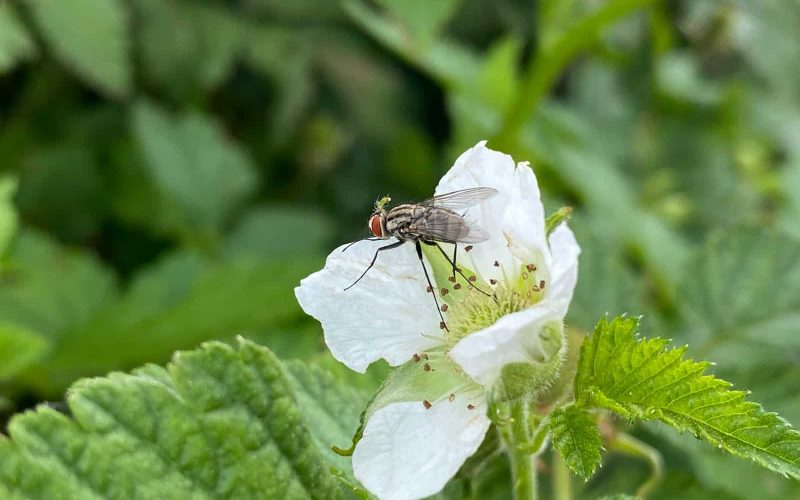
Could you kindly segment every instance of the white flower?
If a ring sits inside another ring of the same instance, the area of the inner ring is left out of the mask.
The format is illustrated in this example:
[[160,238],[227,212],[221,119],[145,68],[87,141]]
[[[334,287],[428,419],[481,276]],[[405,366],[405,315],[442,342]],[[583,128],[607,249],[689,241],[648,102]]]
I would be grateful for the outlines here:
[[438,493],[481,443],[491,422],[486,414],[490,393],[505,366],[514,363],[536,365],[555,355],[544,346],[553,331],[560,333],[576,282],[579,248],[571,230],[563,223],[548,236],[536,176],[526,163],[515,164],[510,156],[488,149],[483,141],[461,155],[436,188],[436,195],[477,186],[494,187],[500,194],[470,209],[465,217],[488,233],[490,239],[474,245],[470,252],[460,244],[457,261],[465,273],[477,275],[476,286],[493,292],[494,298],[481,294],[466,283],[457,288],[447,278],[451,270],[435,248],[426,248],[426,265],[434,271],[435,289],[449,288],[441,300],[447,304],[447,330],[440,329],[440,319],[412,243],[381,253],[374,267],[357,285],[347,291],[342,290],[364,271],[378,248],[392,241],[363,241],[344,252],[342,246],[329,255],[324,269],[304,279],[295,292],[303,309],[322,323],[326,343],[335,357],[352,369],[363,373],[371,363],[382,358],[406,375],[410,389],[396,388],[377,398],[367,413],[366,426],[353,454],[353,473],[372,493],[383,499],[415,499]]

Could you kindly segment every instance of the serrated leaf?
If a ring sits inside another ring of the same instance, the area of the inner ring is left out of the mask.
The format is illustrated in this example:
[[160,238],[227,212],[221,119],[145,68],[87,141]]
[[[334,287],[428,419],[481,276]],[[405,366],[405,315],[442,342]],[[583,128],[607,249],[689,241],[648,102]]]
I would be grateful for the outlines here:
[[731,390],[729,382],[704,374],[710,363],[683,359],[685,347],[673,349],[667,347],[668,341],[660,338],[644,340],[637,337],[638,318],[618,317],[611,321],[604,319],[599,322],[593,334],[583,343],[575,385],[577,402],[611,409],[630,419],[659,420],[681,431],[688,431],[717,447],[738,456],[752,459],[759,464],[787,476],[800,478],[800,434],[775,413],[766,412],[759,404],[746,400],[746,392]]
[[587,480],[593,475],[601,460],[602,441],[595,421],[585,408],[572,404],[557,409],[550,413],[549,422],[554,447],[559,453],[566,464],[576,475]]
[[256,187],[257,179],[255,168],[247,154],[226,136],[218,124],[202,114],[192,113],[177,117],[172,116],[148,102],[139,102],[133,109],[133,127],[134,135],[143,154],[146,166],[151,178],[166,197],[172,198],[181,210],[186,223],[206,237],[215,237],[228,216]]
[[7,71],[14,67],[20,61],[30,59],[37,54],[36,47],[31,37],[23,25],[17,17],[12,6],[9,2],[4,2],[0,4],[0,73]]
[[[150,365],[128,374],[113,373],[109,377],[78,381],[67,394],[72,419],[45,406],[13,418],[9,426],[10,439],[0,440],[0,491],[3,497],[84,499],[103,498],[147,499],[152,498],[337,498],[342,496],[338,479],[331,473],[330,463],[315,443],[315,434],[324,423],[303,413],[292,377],[301,376],[305,382],[316,380],[318,373],[294,367],[291,376],[270,351],[242,339],[235,348],[215,341],[195,351],[178,353],[167,369]],[[325,391],[337,392],[337,387],[325,386]]]
[[65,1],[43,0],[29,0],[29,4],[34,18],[44,38],[58,59],[87,83],[111,97],[123,97],[130,93],[132,82],[132,68],[129,51],[129,39],[128,14],[125,4],[119,0],[75,0]]
[[38,360],[47,350],[48,344],[40,335],[26,328],[10,324],[0,323],[0,380],[8,379],[16,375]]

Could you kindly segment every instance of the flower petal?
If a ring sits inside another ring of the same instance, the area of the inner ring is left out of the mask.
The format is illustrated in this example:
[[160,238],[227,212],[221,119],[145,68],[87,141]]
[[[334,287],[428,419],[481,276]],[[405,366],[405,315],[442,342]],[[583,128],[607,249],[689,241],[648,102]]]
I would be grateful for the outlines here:
[[413,245],[407,244],[380,253],[374,266],[359,283],[346,291],[343,289],[354,282],[368,266],[378,248],[389,244],[395,240],[358,242],[345,252],[341,246],[328,256],[324,269],[305,278],[295,290],[298,301],[303,309],[322,323],[326,342],[334,357],[352,369],[363,373],[372,362],[384,357],[392,367],[408,361],[412,355],[439,344],[438,340],[430,336],[440,336],[439,317],[432,296],[426,292],[427,283]]
[[369,491],[384,500],[399,500],[423,498],[438,493],[455,474],[467,458],[473,454],[480,445],[490,425],[483,392],[473,392],[468,395],[456,394],[454,400],[445,399],[435,402],[427,409],[421,401],[390,404],[375,412],[368,420],[362,437],[353,453],[353,468],[355,476]]
[[578,257],[580,253],[580,248],[573,233],[566,223],[562,223],[551,233],[549,240],[552,259],[550,270],[550,282],[545,290],[547,300],[551,302],[562,318],[566,315],[576,285],[578,273]]
[[531,168],[525,163],[516,165],[510,156],[484,147],[487,141],[481,141],[474,147],[462,154],[436,187],[436,195],[473,187],[483,186],[498,189],[499,195],[470,209],[465,216],[471,223],[477,223],[489,236],[489,240],[474,245],[474,249],[468,254],[461,251],[459,261],[472,264],[472,268],[485,282],[490,278],[500,279],[503,271],[492,264],[497,260],[512,280],[515,276],[521,262],[535,262],[547,266],[549,259],[546,241],[544,211],[536,178]]
[[541,363],[540,334],[544,325],[551,321],[562,321],[563,317],[552,303],[545,299],[529,308],[503,317],[491,326],[470,334],[458,342],[450,351],[451,358],[459,364],[469,376],[485,387],[491,387],[499,375],[502,368],[508,363]]

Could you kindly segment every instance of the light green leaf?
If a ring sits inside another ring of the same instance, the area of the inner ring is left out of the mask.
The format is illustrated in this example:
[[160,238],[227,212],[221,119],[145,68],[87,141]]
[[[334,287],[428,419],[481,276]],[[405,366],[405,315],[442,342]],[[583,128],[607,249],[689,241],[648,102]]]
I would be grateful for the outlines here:
[[447,21],[454,13],[460,4],[460,0],[378,0],[406,29],[410,30],[417,40],[424,43],[434,39],[439,33]]
[[594,419],[585,408],[572,404],[556,409],[550,414],[549,423],[552,435],[553,445],[569,468],[580,477],[587,480],[593,475],[601,460],[602,441]]
[[23,25],[18,19],[10,2],[0,3],[0,73],[7,71],[14,67],[19,61],[31,59],[37,54],[37,49],[31,37]]
[[247,154],[225,135],[220,126],[202,114],[192,113],[174,118],[151,103],[143,101],[135,105],[133,112],[133,132],[144,157],[149,174],[164,196],[172,199],[181,210],[186,223],[206,237],[216,236],[232,211],[256,188],[257,178],[255,168]]
[[800,241],[780,233],[757,229],[741,229],[712,235],[705,244],[686,265],[679,298],[679,305],[686,327],[694,342],[732,340],[746,340],[786,347],[800,345],[800,259]]
[[85,325],[99,309],[114,301],[118,295],[115,275],[93,256],[87,253],[63,247],[43,234],[26,228],[19,233],[9,250],[8,265],[0,285],[0,317],[4,321],[24,326],[52,340],[59,340],[65,335],[67,330]]
[[16,232],[18,221],[17,212],[13,202],[13,198],[17,189],[17,183],[16,179],[8,177],[2,177],[0,180],[0,255],[4,254],[12,238]]
[[638,319],[620,317],[610,321],[604,319],[599,322],[593,335],[583,343],[575,385],[576,399],[581,404],[591,404],[613,410],[630,419],[659,420],[681,431],[688,431],[737,456],[748,458],[763,466],[787,476],[800,478],[800,433],[774,413],[766,412],[759,404],[746,400],[746,392],[731,390],[728,382],[704,374],[710,363],[682,359],[686,348],[669,349],[665,339],[642,340],[637,337]]
[[303,207],[276,206],[256,208],[245,214],[226,240],[224,251],[226,256],[289,257],[301,255],[321,255],[326,245],[333,236],[333,222],[321,212]]
[[69,1],[31,0],[29,4],[34,18],[44,38],[57,58],[87,83],[109,96],[117,98],[123,97],[130,93],[132,82],[132,68],[129,51],[129,23],[127,8],[121,0],[73,0]]
[[39,335],[28,329],[15,325],[0,323],[0,380],[7,379],[13,377],[39,359],[47,349],[48,343]]
[[9,426],[10,439],[0,440],[0,491],[3,497],[84,499],[117,498],[141,499],[284,498],[338,498],[344,495],[327,459],[315,442],[338,415],[308,416],[301,405],[312,395],[299,396],[296,378],[315,384],[314,391],[327,391],[335,398],[340,390],[317,372],[294,366],[291,376],[270,351],[242,339],[235,348],[215,341],[195,351],[178,353],[166,369],[151,364],[128,374],[113,373],[109,377],[78,381],[67,394],[72,418],[45,407],[14,417]]
[[277,327],[301,316],[301,311],[291,292],[294,286],[318,265],[313,259],[289,259],[258,261],[238,260],[227,263],[215,262],[196,256],[179,253],[165,259],[136,279],[133,286],[120,300],[97,312],[88,323],[70,331],[44,366],[46,387],[60,389],[60,385],[79,376],[102,373],[119,367],[134,366],[143,362],[164,360],[173,350],[189,348],[203,341],[215,338],[230,338],[239,333]]

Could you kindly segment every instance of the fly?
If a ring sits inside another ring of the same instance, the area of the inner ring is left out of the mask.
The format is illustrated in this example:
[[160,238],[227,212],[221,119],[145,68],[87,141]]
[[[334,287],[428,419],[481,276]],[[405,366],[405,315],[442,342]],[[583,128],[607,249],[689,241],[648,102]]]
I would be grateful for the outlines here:
[[[395,238],[396,241],[377,249],[368,267],[345,291],[357,284],[374,265],[380,252],[396,248],[408,242],[414,244],[428,284],[428,290],[431,291],[441,320],[440,328],[447,329],[438,300],[427,269],[422,258],[422,244],[436,246],[452,267],[453,275],[451,281],[455,281],[456,274],[460,275],[471,287],[488,296],[492,296],[478,287],[456,266],[458,243],[470,244],[484,242],[489,238],[488,234],[475,224],[471,224],[464,218],[464,212],[469,208],[487,200],[498,194],[497,190],[487,187],[477,187],[451,192],[433,197],[416,204],[403,204],[386,211],[386,206],[391,199],[387,196],[376,202],[375,209],[368,221],[368,227],[373,236],[367,240],[374,241]],[[454,244],[454,249],[452,258],[445,252],[440,243]],[[350,244],[342,250],[349,249]]]

